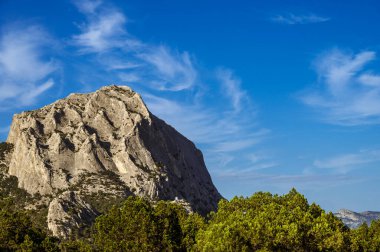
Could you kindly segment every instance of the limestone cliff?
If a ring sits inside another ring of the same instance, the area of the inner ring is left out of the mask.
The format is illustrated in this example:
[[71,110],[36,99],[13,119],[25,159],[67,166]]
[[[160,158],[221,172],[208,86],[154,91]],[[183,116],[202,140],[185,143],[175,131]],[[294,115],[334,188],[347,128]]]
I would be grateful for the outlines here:
[[[20,186],[32,194],[38,193],[42,195],[58,197],[52,201],[49,210],[49,223],[54,223],[54,217],[51,211],[61,211],[71,198],[89,217],[94,214],[80,195],[112,195],[126,198],[129,194],[147,197],[153,200],[182,200],[188,203],[194,211],[205,213],[216,209],[217,203],[221,197],[212,182],[204,163],[202,154],[193,143],[150,112],[139,95],[126,86],[107,86],[93,93],[85,94],[72,94],[66,98],[37,110],[25,112],[14,116],[7,142],[13,144],[13,151],[10,156],[8,173],[17,177]],[[58,227],[50,227],[58,235],[68,233]],[[72,223],[76,225],[78,221],[73,217]],[[63,197],[59,195],[66,191]]]

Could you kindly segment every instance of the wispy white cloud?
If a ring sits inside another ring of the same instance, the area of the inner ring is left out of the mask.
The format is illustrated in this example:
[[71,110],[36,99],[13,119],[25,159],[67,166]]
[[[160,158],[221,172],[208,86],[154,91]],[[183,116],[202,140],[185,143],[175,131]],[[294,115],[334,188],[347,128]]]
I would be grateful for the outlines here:
[[235,76],[234,75],[231,70],[227,69],[219,69],[216,74],[216,75],[220,82],[224,90],[223,94],[228,97],[229,97],[232,103],[234,109],[237,111],[241,110],[241,107],[244,99],[247,99],[247,94],[241,88],[241,80]]
[[[57,68],[57,64],[54,60],[44,57],[44,51],[47,46],[51,46],[51,39],[41,27],[35,26],[30,26],[25,28],[21,28],[17,26],[13,26],[5,29],[0,39],[0,102],[3,107],[27,105],[33,103],[36,97],[52,86],[53,80],[45,81]],[[9,103],[10,99],[13,102]],[[52,84],[47,85],[46,83]]]
[[93,3],[86,0],[75,1],[77,8],[87,17],[87,22],[79,26],[81,33],[73,36],[73,44],[78,47],[80,53],[91,54],[97,55],[99,63],[104,65],[110,71],[117,71],[117,75],[123,79],[129,72],[121,73],[132,69],[137,72],[141,82],[147,84],[151,88],[159,90],[179,91],[183,90],[190,89],[196,84],[197,74],[193,61],[188,52],[179,52],[163,45],[157,45],[145,43],[129,34],[126,28],[127,18],[122,12],[99,1]]
[[122,72],[126,70],[132,70],[137,69],[142,67],[141,63],[134,62],[132,61],[128,61],[113,57],[102,57],[101,60],[104,65],[105,65],[107,70],[110,71],[120,71]]
[[355,55],[349,55],[337,50],[335,50],[322,55],[318,58],[315,63],[316,69],[318,73],[319,77],[325,79],[328,88],[330,92],[334,95],[340,95],[346,88],[350,84],[350,80],[352,80],[358,72],[362,70],[364,66],[375,58],[375,53],[371,51],[366,51],[359,53]]
[[276,174],[266,173],[253,169],[233,169],[229,170],[224,170],[216,172],[215,175],[219,180],[228,182],[232,184],[241,185],[245,185],[251,187],[256,187],[256,190],[272,190],[277,190],[284,193],[292,188],[297,188],[297,190],[310,190],[313,192],[317,191],[315,190],[328,191],[329,188],[351,186],[356,184],[365,183],[369,181],[376,181],[380,177],[361,175],[362,176],[346,174],[294,174],[277,172]]
[[[214,151],[219,152],[231,152],[236,151],[250,147],[259,143],[261,139],[258,137],[259,138],[242,139],[234,140],[230,140],[223,142],[218,143],[215,147],[214,150]],[[265,132],[261,132],[259,133],[263,133]]]
[[[250,184],[254,181],[263,185],[280,188],[287,190],[295,186],[298,189],[314,189],[320,187],[325,189],[337,186],[345,186],[357,183],[379,179],[370,175],[366,175],[362,171],[360,175],[352,173],[353,170],[372,168],[380,163],[380,149],[374,149],[370,150],[362,150],[356,153],[347,153],[327,158],[314,160],[310,166],[306,168],[304,173],[290,172],[291,169],[283,169],[271,158],[261,152],[257,152],[249,155],[254,165],[242,164],[239,168],[229,167],[225,169],[219,169],[214,172],[215,176],[221,180],[234,180],[240,183],[248,183]],[[264,172],[270,168],[275,168],[277,172]]]
[[185,52],[181,53],[177,52],[173,52],[168,48],[164,46],[146,46],[144,52],[138,54],[137,56],[148,64],[152,69],[152,74],[155,75],[157,88],[163,90],[179,91],[183,90],[188,89],[194,86],[197,76],[197,72],[194,67],[190,57],[189,53]]
[[373,163],[380,162],[380,150],[363,150],[357,153],[352,153],[344,154],[333,157],[326,159],[322,159],[315,160],[313,165],[318,168],[331,169],[339,173],[346,173],[353,169],[358,169],[364,165]]
[[330,20],[330,18],[316,15],[316,14],[299,15],[292,13],[286,13],[288,14],[281,15],[277,15],[272,17],[271,20],[272,21],[276,23],[286,24],[288,25],[307,24],[319,23],[326,22]]
[[49,89],[54,86],[54,80],[50,78],[45,82],[34,88],[28,92],[23,94],[21,97],[21,99],[25,104],[29,104],[33,102],[37,97]]
[[374,178],[353,176],[346,174],[268,174],[260,172],[258,169],[251,168],[253,169],[235,169],[220,171],[216,173],[216,176],[221,179],[227,179],[229,180],[234,179],[241,182],[244,181],[251,183],[255,181],[259,182],[263,184],[273,185],[282,187],[283,186],[290,188],[294,187],[299,188],[311,188],[315,190],[315,188],[320,186],[327,187],[341,186],[343,184],[349,184],[361,182]]
[[355,54],[343,52],[339,50],[333,50],[321,55],[315,62],[315,68],[318,75],[319,87],[305,91],[300,96],[302,102],[318,110],[322,115],[324,121],[335,124],[346,125],[380,124],[380,79],[378,74],[371,72],[366,69],[367,64],[376,59],[376,53],[372,51],[365,51]]
[[130,73],[123,72],[118,75],[118,76],[121,81],[127,83],[135,83],[141,80],[141,77],[137,74],[132,72]]
[[358,77],[358,81],[364,85],[367,85],[373,87],[380,87],[380,75],[364,73]]
[[202,146],[202,150],[205,154],[207,163],[211,170],[218,170],[233,167],[237,162],[241,165],[246,165],[258,168],[266,163],[272,162],[270,156],[263,162],[252,163],[250,158],[259,148],[260,143],[268,137],[270,131],[257,125],[251,114],[244,110],[240,112],[230,112],[226,113],[224,109],[228,110],[229,104],[227,103],[221,107],[214,107],[202,102],[197,99],[190,102],[182,102],[156,96],[149,94],[143,94],[143,97],[151,111],[173,126],[179,131],[197,144]]
[[274,162],[272,156],[261,152],[255,152],[257,153],[252,153],[247,156],[247,158],[251,161],[252,167],[253,167],[257,170],[260,170],[274,167],[278,166],[277,162]]
[[73,2],[76,6],[80,12],[87,14],[94,14],[96,10],[102,3],[102,1],[100,0],[74,0]]
[[123,37],[125,34],[124,26],[126,22],[125,16],[121,13],[113,10],[109,12],[98,16],[92,15],[88,17],[90,21],[86,24],[80,26],[82,33],[73,37],[73,43],[82,48],[79,50],[83,53],[90,52],[103,52],[115,48],[119,48],[127,45]]
[[239,150],[246,147],[254,145],[258,142],[263,139],[265,135],[269,133],[267,129],[260,129],[255,123],[240,115],[232,113],[224,113],[223,109],[209,106],[205,104],[200,104],[193,101],[189,102],[181,102],[145,93],[143,97],[146,102],[153,113],[165,119],[169,123],[177,128],[181,132],[197,143],[204,144],[209,144],[213,147],[209,149],[217,152],[232,151],[225,146],[230,142],[233,150]]

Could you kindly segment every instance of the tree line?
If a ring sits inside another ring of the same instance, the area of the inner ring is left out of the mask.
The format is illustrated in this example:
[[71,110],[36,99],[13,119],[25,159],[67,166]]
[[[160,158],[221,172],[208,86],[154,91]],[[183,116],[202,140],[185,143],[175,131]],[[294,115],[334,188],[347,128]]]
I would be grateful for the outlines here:
[[281,196],[263,192],[258,192],[249,197],[236,197],[231,200],[220,200],[218,210],[204,217],[196,213],[189,213],[181,205],[167,201],[152,203],[146,199],[132,196],[127,199],[120,205],[114,206],[107,212],[99,216],[90,228],[80,236],[73,236],[70,240],[63,241],[51,236],[34,224],[26,211],[13,209],[11,202],[7,198],[0,200],[0,251],[7,251],[380,251],[380,221],[374,221],[369,227],[366,223],[356,229],[350,229],[330,212],[328,213],[315,203],[309,204],[306,198],[294,189],[288,193]]

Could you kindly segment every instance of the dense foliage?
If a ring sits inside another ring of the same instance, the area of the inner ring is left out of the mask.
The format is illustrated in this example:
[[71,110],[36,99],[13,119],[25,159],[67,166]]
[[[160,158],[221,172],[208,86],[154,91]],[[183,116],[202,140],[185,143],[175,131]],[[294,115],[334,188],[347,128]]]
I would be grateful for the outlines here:
[[159,202],[155,208],[145,199],[131,197],[125,201],[121,208],[114,207],[105,215],[99,217],[94,226],[94,233],[93,237],[95,247],[102,251],[161,251],[165,249],[174,250],[178,250],[182,248],[182,238],[183,234],[181,226],[181,220],[186,214],[182,208],[177,205],[164,202]]
[[51,237],[47,236],[41,229],[35,227],[32,222],[29,215],[25,212],[21,211],[14,211],[4,199],[0,207],[0,251],[58,251],[58,239]]
[[357,229],[351,230],[351,250],[354,251],[380,251],[380,220],[376,221],[373,221],[369,227],[368,226],[367,224],[364,224]]
[[0,160],[4,160],[5,156],[6,153],[11,152],[13,148],[13,144],[8,143],[4,142],[0,142]]
[[212,213],[206,218],[196,214],[188,214],[181,206],[168,202],[161,201],[153,205],[147,200],[136,197],[131,197],[126,200],[121,207],[114,207],[107,213],[97,218],[91,232],[90,238],[77,244],[77,249],[97,251],[380,251],[380,221],[376,221],[369,227],[365,224],[355,230],[351,230],[331,213],[327,213],[315,204],[309,204],[303,196],[293,189],[288,194],[281,196],[260,192],[255,194],[248,198],[236,197],[230,201],[222,200],[216,213]]
[[326,213],[318,206],[314,204],[309,205],[306,199],[294,190],[292,190],[286,195],[282,196],[272,195],[268,193],[257,193],[249,198],[236,197],[229,202],[224,200],[220,202],[218,212],[212,215],[206,228],[200,231],[197,236],[197,249],[204,251],[216,250],[217,251],[294,251],[347,251],[349,244],[349,230],[344,226],[342,222],[335,218],[332,213]]

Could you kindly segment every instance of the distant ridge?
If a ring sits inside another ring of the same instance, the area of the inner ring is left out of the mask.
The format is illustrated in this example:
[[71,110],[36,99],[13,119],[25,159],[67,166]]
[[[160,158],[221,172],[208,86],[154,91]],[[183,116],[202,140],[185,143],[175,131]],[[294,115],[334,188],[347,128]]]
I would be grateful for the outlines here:
[[344,224],[351,228],[356,228],[363,224],[363,223],[367,223],[369,226],[373,220],[377,220],[380,219],[380,212],[371,211],[367,211],[359,213],[349,210],[345,209],[341,209],[336,213],[334,215],[343,221]]

